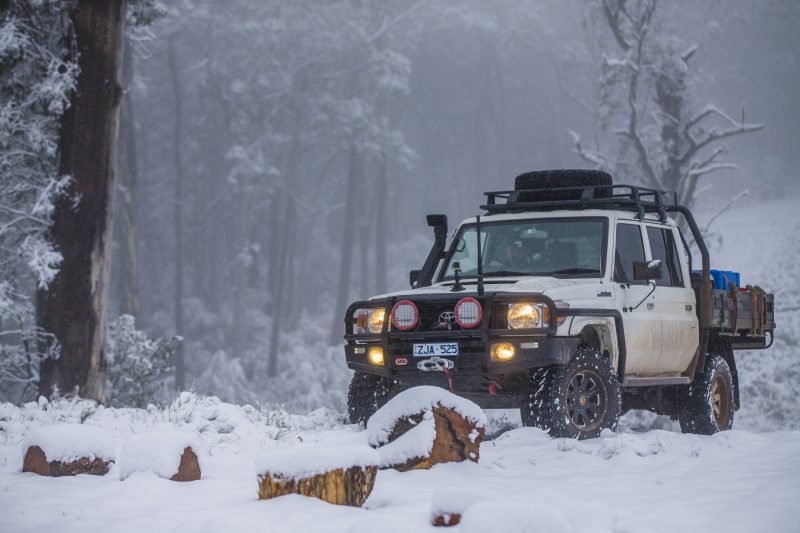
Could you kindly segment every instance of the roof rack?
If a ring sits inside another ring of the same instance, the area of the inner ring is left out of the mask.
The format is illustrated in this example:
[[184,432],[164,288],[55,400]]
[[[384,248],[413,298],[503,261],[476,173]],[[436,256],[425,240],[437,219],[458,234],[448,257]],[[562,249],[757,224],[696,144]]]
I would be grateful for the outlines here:
[[[657,213],[662,222],[667,222],[666,210],[674,210],[677,200],[672,204],[665,204],[663,200],[670,192],[636,186],[619,184],[621,185],[606,185],[510,190],[485,192],[487,203],[479,207],[490,215],[492,214],[573,209],[578,210],[595,208],[631,211],[636,212],[639,219],[644,219],[645,213]],[[555,197],[563,197],[564,199],[551,199]],[[544,199],[534,199],[537,195]],[[499,204],[498,200],[506,200]]]

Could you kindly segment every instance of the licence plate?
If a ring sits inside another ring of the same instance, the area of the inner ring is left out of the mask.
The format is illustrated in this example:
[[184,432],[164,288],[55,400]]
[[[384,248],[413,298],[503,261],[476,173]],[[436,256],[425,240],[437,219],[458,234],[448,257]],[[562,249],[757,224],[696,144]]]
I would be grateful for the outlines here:
[[413,355],[417,357],[444,356],[455,356],[459,355],[459,347],[458,343],[422,343],[420,344],[413,344]]

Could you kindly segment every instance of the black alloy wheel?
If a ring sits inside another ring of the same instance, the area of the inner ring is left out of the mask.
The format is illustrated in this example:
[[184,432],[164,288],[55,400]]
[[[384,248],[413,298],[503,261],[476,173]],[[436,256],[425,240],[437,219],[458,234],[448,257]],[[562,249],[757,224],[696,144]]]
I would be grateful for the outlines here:
[[538,427],[545,430],[553,437],[585,439],[599,436],[603,429],[615,429],[621,410],[621,390],[616,373],[607,357],[591,346],[579,346],[571,362],[566,365],[544,367],[530,371],[527,392],[527,400],[521,409],[522,425]]

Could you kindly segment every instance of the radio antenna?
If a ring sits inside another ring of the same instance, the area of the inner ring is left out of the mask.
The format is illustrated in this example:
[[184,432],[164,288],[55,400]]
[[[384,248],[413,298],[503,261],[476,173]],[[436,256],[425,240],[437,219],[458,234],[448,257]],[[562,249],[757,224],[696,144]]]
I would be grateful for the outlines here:
[[478,265],[477,276],[477,292],[480,297],[484,294],[483,274],[481,237],[480,220],[480,214],[476,218],[476,226],[477,248],[477,261]]

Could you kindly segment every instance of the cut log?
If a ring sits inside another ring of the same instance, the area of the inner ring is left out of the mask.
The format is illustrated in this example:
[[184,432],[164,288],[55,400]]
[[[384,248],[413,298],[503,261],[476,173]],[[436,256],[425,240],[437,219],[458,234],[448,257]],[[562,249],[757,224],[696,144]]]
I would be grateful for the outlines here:
[[433,517],[432,525],[438,527],[449,527],[457,525],[460,523],[461,515],[457,513],[445,513]]
[[324,447],[300,448],[264,451],[256,460],[259,499],[269,499],[289,494],[298,494],[317,498],[332,504],[361,507],[368,498],[373,488],[377,471],[378,457],[374,450],[367,446]]
[[136,472],[150,471],[160,477],[176,481],[195,481],[202,478],[202,445],[193,433],[171,429],[163,429],[132,435],[123,446],[119,461],[119,472],[121,481]]
[[199,462],[197,456],[191,447],[186,447],[183,451],[177,473],[169,478],[174,481],[180,481],[182,482],[200,480],[201,476],[201,472]]
[[38,446],[32,446],[28,448],[23,461],[23,472],[32,472],[40,475],[53,477],[68,476],[72,476],[80,474],[105,475],[109,469],[110,462],[99,458],[91,458],[84,457],[69,462],[53,461],[49,461],[44,451]]
[[110,463],[114,461],[114,444],[103,431],[94,426],[83,424],[59,424],[32,429],[27,435],[23,443],[24,456],[22,472],[32,472],[46,476],[72,476],[84,473],[95,475],[104,475],[108,472]]
[[469,460],[477,462],[479,458],[479,447],[485,432],[485,415],[476,404],[436,387],[414,387],[397,395],[371,417],[367,424],[369,443],[378,449],[381,468],[393,468],[401,471],[430,468],[434,464]]

